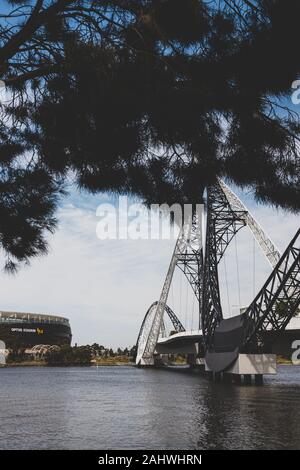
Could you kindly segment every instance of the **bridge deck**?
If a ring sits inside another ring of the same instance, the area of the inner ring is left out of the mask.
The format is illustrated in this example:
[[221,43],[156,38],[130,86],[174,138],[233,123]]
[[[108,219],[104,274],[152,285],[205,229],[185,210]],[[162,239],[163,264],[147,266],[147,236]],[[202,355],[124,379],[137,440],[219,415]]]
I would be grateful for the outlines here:
[[195,341],[193,342],[198,341],[202,339],[202,330],[193,330],[189,331],[186,331],[174,334],[168,337],[165,337],[159,338],[158,343],[159,344],[161,345],[168,344],[180,341],[181,342],[189,341],[190,340]]

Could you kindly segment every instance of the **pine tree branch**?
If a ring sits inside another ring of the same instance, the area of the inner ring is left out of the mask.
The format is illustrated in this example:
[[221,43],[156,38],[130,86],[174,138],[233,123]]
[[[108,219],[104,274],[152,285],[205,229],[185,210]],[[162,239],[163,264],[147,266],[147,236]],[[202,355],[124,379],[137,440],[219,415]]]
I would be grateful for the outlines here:
[[37,1],[31,15],[27,21],[19,31],[7,41],[7,42],[0,50],[0,62],[2,64],[17,53],[21,45],[25,43],[42,25],[49,21],[50,18],[62,11],[69,4],[74,0],[59,0],[44,10],[41,10],[44,0],[37,0]]

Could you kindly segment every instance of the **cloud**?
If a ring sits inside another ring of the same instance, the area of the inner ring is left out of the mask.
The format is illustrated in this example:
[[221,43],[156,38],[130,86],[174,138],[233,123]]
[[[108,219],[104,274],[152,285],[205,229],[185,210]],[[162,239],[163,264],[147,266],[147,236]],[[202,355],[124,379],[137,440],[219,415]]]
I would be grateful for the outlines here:
[[31,266],[22,270],[14,277],[1,273],[1,285],[0,290],[2,310],[23,311],[64,315],[70,319],[75,342],[82,344],[96,342],[109,346],[129,346],[135,343],[138,330],[148,304],[157,298],[167,265],[171,255],[173,242],[166,241],[100,240],[96,237],[96,225],[98,220],[93,209],[78,207],[70,200],[59,211],[60,226],[55,235],[49,240],[51,248],[48,256],[32,261]]

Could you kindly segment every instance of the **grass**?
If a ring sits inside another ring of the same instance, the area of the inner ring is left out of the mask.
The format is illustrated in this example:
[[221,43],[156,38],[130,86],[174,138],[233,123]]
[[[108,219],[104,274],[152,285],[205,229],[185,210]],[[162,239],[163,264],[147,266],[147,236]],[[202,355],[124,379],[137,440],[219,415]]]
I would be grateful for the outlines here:
[[134,365],[134,363],[133,359],[126,356],[117,356],[113,357],[109,357],[107,358],[99,357],[91,360],[92,364],[92,365],[105,366],[119,366],[130,365]]

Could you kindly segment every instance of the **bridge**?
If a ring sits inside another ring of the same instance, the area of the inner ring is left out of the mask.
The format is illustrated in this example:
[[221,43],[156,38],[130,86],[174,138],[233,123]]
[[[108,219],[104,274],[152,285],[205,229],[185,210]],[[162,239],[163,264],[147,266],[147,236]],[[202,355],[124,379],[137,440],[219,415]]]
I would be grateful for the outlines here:
[[[178,237],[159,299],[150,306],[143,320],[138,337],[136,363],[140,366],[152,366],[160,362],[165,354],[186,354],[190,364],[199,364],[209,373],[215,376],[243,376],[247,379],[253,375],[259,378],[264,374],[276,373],[276,357],[271,353],[273,341],[287,329],[290,322],[298,313],[300,301],[300,228],[282,254],[239,198],[220,178],[214,184],[207,188],[205,220],[196,213],[184,223]],[[228,248],[238,233],[246,226],[269,263],[271,272],[248,306],[230,318],[224,318],[220,292],[219,266]],[[192,291],[197,307],[198,324],[196,328],[190,329],[184,326],[167,302],[175,273],[177,269],[181,271]],[[167,335],[165,324],[166,319],[171,322],[172,331]]]

